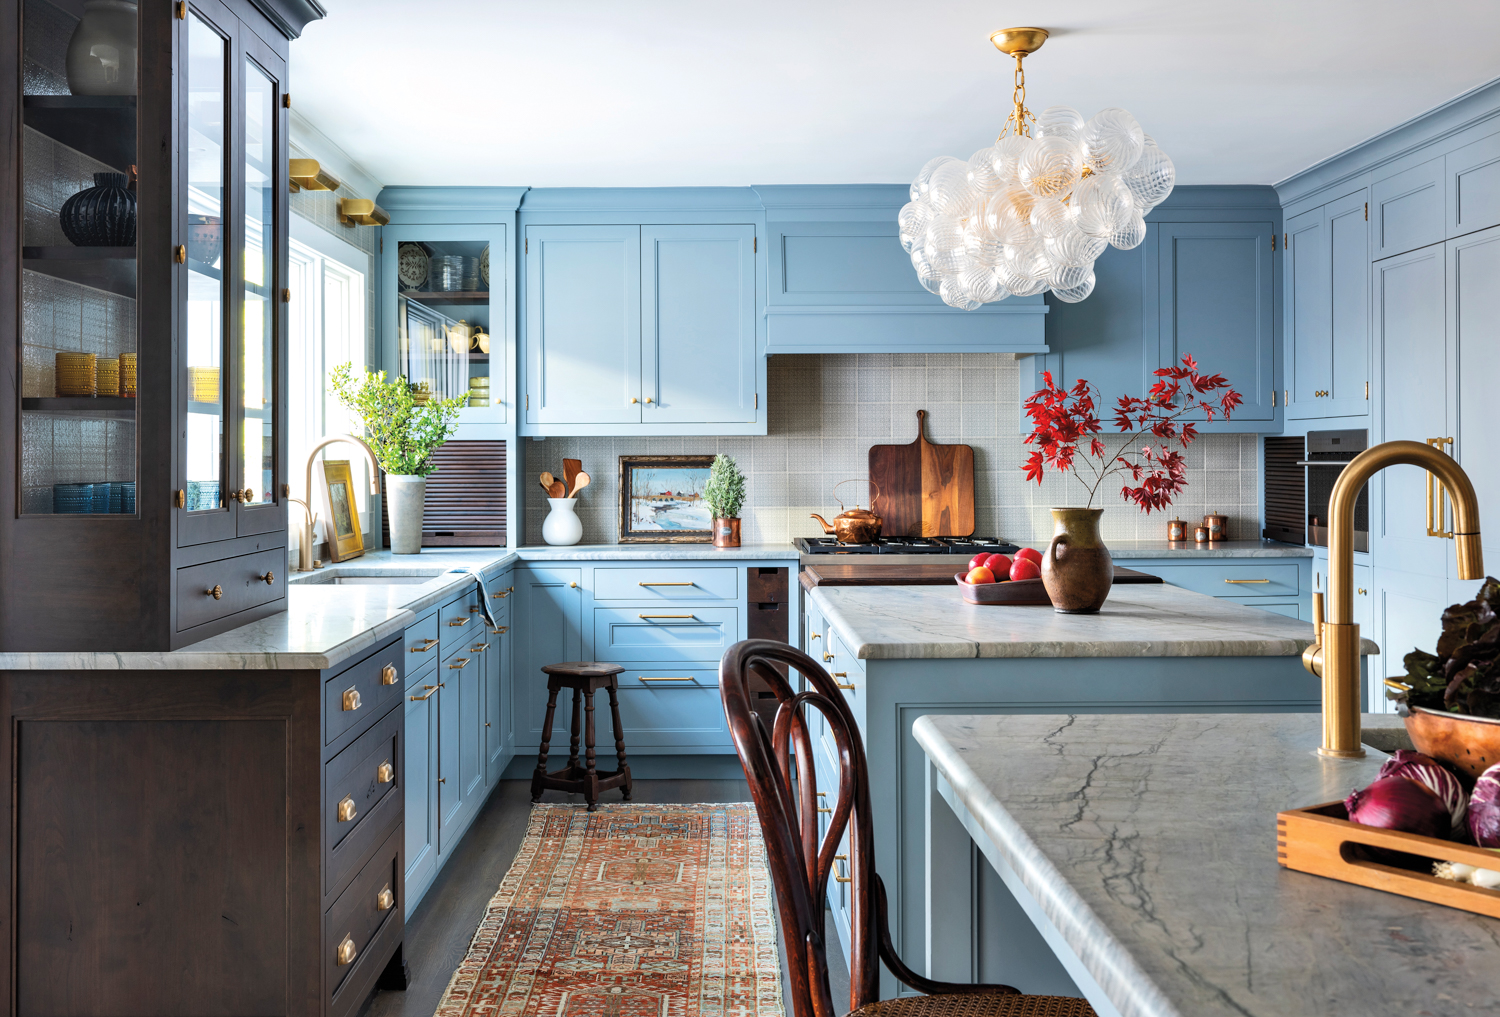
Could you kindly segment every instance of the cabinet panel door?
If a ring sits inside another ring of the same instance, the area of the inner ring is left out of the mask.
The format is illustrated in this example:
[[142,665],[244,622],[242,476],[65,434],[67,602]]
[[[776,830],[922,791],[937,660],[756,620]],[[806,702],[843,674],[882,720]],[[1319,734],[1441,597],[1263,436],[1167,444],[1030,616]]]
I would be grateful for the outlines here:
[[1368,301],[1369,257],[1368,225],[1365,219],[1365,192],[1361,191],[1323,207],[1330,252],[1331,310],[1331,352],[1332,368],[1330,394],[1323,399],[1325,416],[1364,414],[1368,408],[1369,354],[1370,347]]
[[[465,654],[472,659],[467,667],[452,673],[457,680],[459,695],[459,773],[464,813],[475,809],[482,797],[482,790],[485,785],[483,696],[489,647],[483,637],[485,633],[482,628],[475,636],[473,647]],[[454,685],[450,678],[449,687]]]
[[[1374,429],[1376,442],[1403,439],[1419,441],[1448,435],[1444,249],[1440,244],[1376,263],[1373,269],[1377,379]],[[1371,482],[1371,543],[1376,566],[1426,575],[1443,576],[1451,545],[1442,538],[1427,536],[1426,503],[1426,472],[1414,466],[1400,466],[1381,471]]]
[[640,227],[634,226],[531,226],[526,229],[525,255],[526,277],[525,335],[526,379],[523,414],[527,423],[641,423]]
[[489,636],[490,646],[486,662],[486,680],[484,692],[483,729],[486,785],[490,786],[499,780],[503,765],[503,756],[506,747],[505,726],[507,721],[509,693],[509,662],[507,656],[510,649],[508,632],[491,632]]
[[[580,569],[526,567],[515,570],[516,602],[514,631],[524,634],[514,650],[516,667],[513,698],[518,714],[516,724],[518,744],[534,747],[539,744],[547,697],[547,678],[540,670],[544,665],[583,659],[583,642],[581,628],[582,595],[579,586],[582,574]],[[553,743],[558,744],[558,731],[565,732],[571,706],[569,693],[562,692],[560,698]]]
[[1286,277],[1285,300],[1287,311],[1287,388],[1290,393],[1288,416],[1298,418],[1322,415],[1323,392],[1332,388],[1333,367],[1331,297],[1328,238],[1321,207],[1296,216],[1286,223],[1287,244],[1284,259]]
[[[1496,385],[1500,380],[1500,226],[1447,243],[1448,333],[1454,378],[1456,430],[1448,432],[1455,440],[1450,453],[1462,463],[1474,486],[1480,505],[1480,529],[1491,574],[1500,560],[1500,422],[1497,418]],[[1445,549],[1451,579],[1458,579],[1452,545]]]
[[1445,212],[1444,159],[1440,157],[1374,183],[1371,188],[1370,211],[1373,227],[1372,258],[1380,259],[1442,241],[1445,233]]
[[438,764],[437,789],[439,840],[439,851],[445,855],[452,847],[452,834],[462,817],[464,798],[461,776],[462,740],[462,710],[459,671],[449,670],[449,661],[440,666],[438,680],[442,684],[431,700],[436,706],[438,722]]
[[680,423],[752,422],[755,418],[756,349],[754,229],[752,225],[642,226],[641,230],[643,422]]
[[1207,371],[1224,375],[1245,400],[1234,414],[1234,421],[1270,421],[1278,416],[1271,404],[1274,379],[1274,301],[1272,243],[1274,224],[1270,222],[1239,223],[1162,223],[1157,225],[1159,249],[1159,362],[1163,366],[1178,362],[1183,354],[1192,354]]
[[1448,154],[1445,159],[1448,211],[1447,236],[1453,237],[1500,224],[1500,134],[1494,134]]
[[[1381,647],[1382,655],[1370,658],[1369,706],[1373,712],[1388,712],[1382,681],[1386,677],[1400,677],[1405,674],[1404,657],[1415,648],[1433,653],[1441,630],[1441,613],[1450,604],[1446,582],[1440,578],[1401,572],[1380,566],[1374,570],[1372,593],[1374,598],[1375,632],[1372,637]],[[1359,619],[1360,598],[1356,596],[1356,619]]]
[[425,681],[413,683],[408,687],[405,722],[406,746],[403,788],[405,808],[404,827],[408,910],[419,897],[435,870],[438,846],[437,799],[438,759],[438,730],[435,698],[424,698],[430,690],[424,689],[424,684],[436,684],[435,671],[430,671]]

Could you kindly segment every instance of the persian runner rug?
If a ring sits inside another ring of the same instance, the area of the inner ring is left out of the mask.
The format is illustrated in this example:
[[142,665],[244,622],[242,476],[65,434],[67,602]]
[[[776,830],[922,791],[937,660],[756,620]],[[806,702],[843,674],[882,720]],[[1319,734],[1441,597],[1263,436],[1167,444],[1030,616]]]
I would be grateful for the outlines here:
[[589,814],[583,805],[533,805],[526,837],[437,1008],[435,1017],[784,1017],[773,892],[756,813],[750,803],[673,805],[610,803]]

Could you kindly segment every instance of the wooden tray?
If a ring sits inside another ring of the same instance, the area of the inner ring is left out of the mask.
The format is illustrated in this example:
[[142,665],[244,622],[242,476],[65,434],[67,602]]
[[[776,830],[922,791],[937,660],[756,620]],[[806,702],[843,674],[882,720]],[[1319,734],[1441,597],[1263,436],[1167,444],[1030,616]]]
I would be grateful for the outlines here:
[[1282,812],[1277,815],[1277,859],[1284,867],[1500,919],[1500,892],[1431,876],[1431,861],[1461,862],[1489,869],[1500,869],[1500,854],[1486,849],[1413,834],[1350,823],[1342,801]]
[[1053,606],[1041,579],[1025,580],[976,585],[965,582],[965,573],[956,573],[954,578],[966,602],[979,605]]

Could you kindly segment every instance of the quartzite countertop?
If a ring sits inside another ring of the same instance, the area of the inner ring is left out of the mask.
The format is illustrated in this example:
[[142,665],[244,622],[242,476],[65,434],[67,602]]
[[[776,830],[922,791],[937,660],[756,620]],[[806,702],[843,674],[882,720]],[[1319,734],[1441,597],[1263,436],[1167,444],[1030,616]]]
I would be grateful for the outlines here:
[[914,736],[951,787],[952,802],[968,813],[965,825],[1007,879],[1016,878],[1072,956],[1057,951],[1082,988],[1091,980],[1121,1017],[1353,1017],[1500,1014],[1500,921],[1282,868],[1276,862],[1276,812],[1339,799],[1374,779],[1384,756],[1335,761],[1316,756],[1321,718],[1296,714],[1142,714],[1053,716],[926,716],[915,721]]
[[[293,573],[288,585],[286,611],[174,651],[146,652],[0,652],[0,670],[196,670],[327,669],[403,630],[422,611],[453,597],[474,580],[450,569],[478,570],[488,580],[516,562],[766,560],[795,562],[798,553],[790,544],[762,544],[723,549],[701,544],[584,545],[557,547],[424,549],[419,555],[396,555],[384,550],[309,573]],[[433,577],[424,584],[343,586],[330,583],[336,576],[363,573]]]
[[[1064,615],[1047,606],[972,605],[964,602],[958,586],[816,587],[808,594],[851,651],[861,659],[1021,658],[1028,657],[1242,657],[1299,655],[1312,639],[1311,624],[1168,585],[1115,585],[1099,614]],[[1363,640],[1364,654],[1379,653],[1374,642]]]

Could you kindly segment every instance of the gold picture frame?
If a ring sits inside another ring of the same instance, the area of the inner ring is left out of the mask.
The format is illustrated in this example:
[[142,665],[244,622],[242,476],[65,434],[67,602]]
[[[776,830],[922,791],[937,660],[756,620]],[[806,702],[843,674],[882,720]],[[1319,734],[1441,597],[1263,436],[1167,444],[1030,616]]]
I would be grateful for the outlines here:
[[714,455],[619,455],[618,499],[619,543],[713,543],[712,519],[701,499]]
[[365,553],[354,484],[349,461],[324,460],[321,464],[322,490],[327,511],[325,519],[325,531],[330,561],[337,563],[361,556]]

